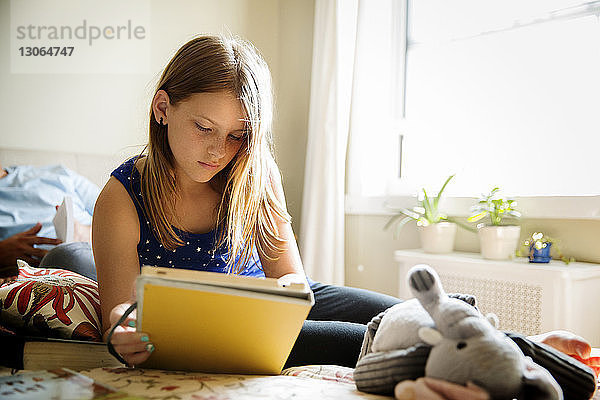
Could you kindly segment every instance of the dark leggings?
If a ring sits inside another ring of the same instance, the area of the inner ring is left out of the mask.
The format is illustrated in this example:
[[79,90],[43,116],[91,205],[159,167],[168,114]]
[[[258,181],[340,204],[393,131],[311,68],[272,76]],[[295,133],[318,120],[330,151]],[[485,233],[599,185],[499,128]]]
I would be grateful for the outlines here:
[[368,290],[317,283],[313,283],[311,287],[315,296],[315,304],[311,310],[302,328],[284,368],[312,364],[332,364],[350,367],[355,367],[360,351],[367,324],[373,317],[395,304],[402,302],[398,298]]

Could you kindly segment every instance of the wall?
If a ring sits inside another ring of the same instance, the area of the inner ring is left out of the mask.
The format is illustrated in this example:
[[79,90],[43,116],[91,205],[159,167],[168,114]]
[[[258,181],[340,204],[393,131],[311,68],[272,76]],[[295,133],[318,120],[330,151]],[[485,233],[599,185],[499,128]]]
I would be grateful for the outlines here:
[[300,229],[302,196],[304,181],[304,169],[308,128],[308,120],[310,93],[310,81],[312,61],[312,55],[314,4],[314,0],[281,0],[279,4],[279,21],[280,25],[279,34],[279,70],[280,74],[277,78],[276,104],[275,147],[278,163],[281,169],[285,188],[288,210],[292,216],[295,233],[299,237]]
[[5,100],[0,105],[0,113],[3,117],[3,128],[0,134],[0,147],[6,148],[86,153],[101,155],[134,154],[146,140],[149,103],[161,71],[177,49],[196,34],[230,32],[251,40],[263,54],[272,71],[277,109],[274,123],[276,156],[285,177],[284,186],[296,231],[300,220],[310,81],[314,1],[272,0],[187,0],[163,1],[151,0],[150,5],[150,23],[148,35],[151,49],[149,73],[143,74],[10,74],[10,1],[0,1],[0,82]]
[[[3,128],[0,134],[0,147],[85,153],[112,156],[116,154],[136,152],[146,139],[148,106],[158,75],[177,48],[198,33],[232,32],[253,41],[263,54],[272,69],[276,102],[274,127],[276,156],[282,172],[289,210],[292,216],[295,231],[299,234],[308,120],[314,0],[178,0],[167,2],[152,0],[150,29],[151,45],[150,73],[134,75],[102,74],[11,74],[9,61],[10,1],[0,1],[0,83],[6,99],[0,105],[0,113],[3,117]],[[396,294],[398,278],[392,253],[395,249],[420,247],[415,227],[407,225],[396,239],[391,231],[383,231],[388,216],[348,215],[346,219],[346,284]],[[526,220],[522,221],[524,234],[538,229],[560,239],[563,252],[580,260],[600,263],[600,222],[585,220]],[[456,250],[475,252],[479,250],[477,239],[473,234],[459,230],[456,243]]]
[[383,230],[389,217],[381,216],[353,215],[346,215],[345,222],[345,285],[359,287],[377,291],[392,295],[397,295],[399,277],[393,257],[393,252],[398,249],[417,248],[419,244],[415,224],[406,224],[396,239],[392,230]]

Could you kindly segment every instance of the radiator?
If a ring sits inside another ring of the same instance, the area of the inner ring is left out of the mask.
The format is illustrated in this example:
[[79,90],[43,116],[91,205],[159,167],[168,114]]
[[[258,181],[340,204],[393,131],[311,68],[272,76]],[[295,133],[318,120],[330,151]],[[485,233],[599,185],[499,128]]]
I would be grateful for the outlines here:
[[484,260],[476,253],[427,254],[420,250],[400,250],[395,252],[394,258],[398,262],[399,274],[399,297],[406,299],[413,297],[406,280],[406,274],[411,267],[417,264],[427,264],[436,269],[447,293],[468,293],[476,296],[478,308],[484,313],[493,312],[498,316],[501,330],[531,335],[553,330],[562,329],[569,330],[589,340],[593,346],[600,346],[600,312],[596,309],[600,302],[600,264],[572,263],[568,265],[558,261],[553,261],[549,264],[533,264],[522,258],[506,261]]

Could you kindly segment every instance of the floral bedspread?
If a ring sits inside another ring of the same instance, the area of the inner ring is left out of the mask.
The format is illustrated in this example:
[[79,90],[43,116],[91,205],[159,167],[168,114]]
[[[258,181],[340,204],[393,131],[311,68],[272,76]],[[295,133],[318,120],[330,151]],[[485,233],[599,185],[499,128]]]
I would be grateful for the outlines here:
[[336,366],[319,365],[290,368],[283,371],[282,375],[272,376],[212,374],[188,372],[118,368],[100,368],[80,372],[99,382],[126,392],[130,395],[153,399],[235,400],[258,399],[275,399],[279,400],[294,399],[389,399],[389,397],[364,393],[357,390],[352,377],[352,369]]

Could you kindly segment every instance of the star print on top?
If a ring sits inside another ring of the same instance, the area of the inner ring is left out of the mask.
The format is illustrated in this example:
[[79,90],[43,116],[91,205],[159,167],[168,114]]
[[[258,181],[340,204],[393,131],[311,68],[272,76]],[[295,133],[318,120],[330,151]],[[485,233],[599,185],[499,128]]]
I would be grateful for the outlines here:
[[[175,232],[179,235],[186,244],[170,251],[164,248],[153,232],[141,206],[143,202],[141,190],[141,177],[134,163],[139,158],[135,157],[126,161],[111,173],[125,188],[132,199],[136,209],[140,225],[140,238],[137,248],[140,266],[145,265],[168,267],[226,273],[227,251],[226,246],[222,246],[213,253],[213,249],[216,238],[216,231],[198,234],[182,231],[174,227]],[[260,260],[255,246],[253,246],[252,255],[246,267],[239,275],[265,277]]]

